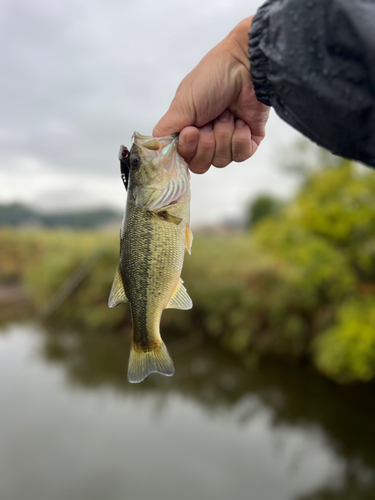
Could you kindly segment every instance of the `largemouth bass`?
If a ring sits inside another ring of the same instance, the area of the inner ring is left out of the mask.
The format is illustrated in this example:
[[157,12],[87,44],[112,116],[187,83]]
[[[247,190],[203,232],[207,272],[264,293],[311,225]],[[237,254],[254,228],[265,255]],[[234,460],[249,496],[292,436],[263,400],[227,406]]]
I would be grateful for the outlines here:
[[144,136],[134,132],[134,141],[130,152],[122,145],[120,149],[120,157],[122,177],[128,193],[124,217],[120,234],[120,260],[109,298],[109,307],[112,308],[124,302],[130,302],[133,331],[133,337],[128,368],[128,381],[133,382],[140,382],[152,372],[157,372],[170,377],[174,372],[174,364],[160,335],[159,328],[162,311],[167,308],[174,308],[186,310],[192,308],[192,303],[180,277],[183,264],[185,248],[191,252],[192,236],[190,225],[190,178],[187,164],[177,153],[178,135],[159,138]]

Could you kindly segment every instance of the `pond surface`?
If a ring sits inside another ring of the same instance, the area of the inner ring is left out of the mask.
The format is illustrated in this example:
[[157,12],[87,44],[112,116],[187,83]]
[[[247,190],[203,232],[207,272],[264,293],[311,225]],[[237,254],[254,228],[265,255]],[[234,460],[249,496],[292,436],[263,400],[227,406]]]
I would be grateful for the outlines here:
[[126,381],[128,340],[120,335],[100,333],[91,334],[45,328],[35,324],[4,326],[0,333],[0,499],[5,500],[146,500],[237,499],[272,500],[375,499],[375,387],[339,387],[305,371],[271,365],[254,371],[243,370],[235,358],[222,352],[213,344],[196,339],[165,339],[176,366],[175,377],[169,378],[153,375],[142,384],[132,385]]

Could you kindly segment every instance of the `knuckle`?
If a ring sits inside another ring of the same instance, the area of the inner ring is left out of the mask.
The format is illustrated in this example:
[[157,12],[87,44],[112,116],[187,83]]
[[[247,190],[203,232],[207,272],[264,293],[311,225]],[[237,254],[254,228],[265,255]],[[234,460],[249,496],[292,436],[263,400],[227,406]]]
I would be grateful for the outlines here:
[[213,151],[215,147],[215,142],[213,137],[205,137],[200,140],[199,147],[205,153]]
[[188,161],[192,158],[193,158],[196,153],[196,145],[182,144],[182,145],[178,147],[178,154],[183,157],[186,161]]
[[226,157],[217,155],[214,158],[212,163],[215,167],[219,168],[223,168],[229,165],[231,161],[231,158]]
[[198,174],[202,174],[209,170],[210,166],[211,165],[206,165],[208,164],[193,162],[193,161],[189,163],[189,168],[193,173]]
[[234,137],[232,143],[232,157],[235,162],[242,162],[246,160],[251,157],[251,142],[250,137],[244,137],[238,136],[240,137]]
[[251,155],[250,152],[242,151],[238,151],[233,153],[233,160],[236,162],[242,162],[250,158]]
[[232,120],[225,122],[220,121],[216,120],[214,123],[214,131],[215,137],[219,137],[223,138],[227,140],[231,138],[234,132],[235,128],[234,120],[232,118]]
[[230,142],[232,138],[232,134],[227,131],[220,129],[219,130],[215,130],[215,136],[216,144],[222,144],[225,146],[230,145]]
[[194,156],[189,164],[189,167],[193,169],[194,172],[199,173],[203,173],[208,170],[211,165],[212,159],[212,154],[207,155],[200,149]]

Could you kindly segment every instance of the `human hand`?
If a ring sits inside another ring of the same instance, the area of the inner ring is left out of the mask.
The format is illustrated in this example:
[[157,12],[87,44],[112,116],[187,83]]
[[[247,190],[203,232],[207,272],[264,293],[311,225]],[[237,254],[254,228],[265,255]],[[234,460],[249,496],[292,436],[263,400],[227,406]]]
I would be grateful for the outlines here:
[[228,36],[208,53],[180,84],[168,111],[155,126],[152,134],[157,137],[180,132],[178,152],[187,162],[191,170],[196,173],[205,173],[212,164],[219,168],[227,166],[231,161],[241,162],[253,156],[265,135],[265,126],[269,113],[269,108],[257,100],[250,76],[250,63],[247,56],[248,36],[252,18],[247,18],[236,26]]

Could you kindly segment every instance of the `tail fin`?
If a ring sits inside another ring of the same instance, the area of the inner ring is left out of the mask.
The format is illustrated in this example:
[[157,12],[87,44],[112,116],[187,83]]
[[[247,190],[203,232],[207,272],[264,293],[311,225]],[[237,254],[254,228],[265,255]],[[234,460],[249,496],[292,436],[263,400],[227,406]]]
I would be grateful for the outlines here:
[[163,341],[155,347],[152,351],[144,352],[142,350],[136,349],[133,341],[131,349],[128,368],[128,380],[132,383],[137,383],[143,381],[150,373],[155,372],[168,376],[172,376],[174,372],[174,365],[172,360]]

